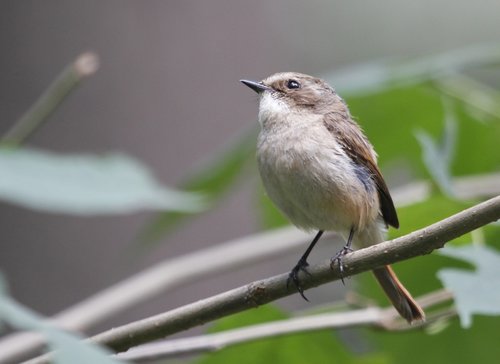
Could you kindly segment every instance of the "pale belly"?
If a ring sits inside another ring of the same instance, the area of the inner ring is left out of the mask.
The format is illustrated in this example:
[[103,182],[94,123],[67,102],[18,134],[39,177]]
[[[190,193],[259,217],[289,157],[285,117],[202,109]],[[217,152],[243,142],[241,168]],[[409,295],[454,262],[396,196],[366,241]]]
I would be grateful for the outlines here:
[[352,163],[339,147],[333,143],[327,148],[311,141],[297,140],[283,143],[282,140],[278,143],[272,138],[260,136],[257,156],[260,174],[266,191],[269,197],[294,225],[306,230],[333,230],[345,235],[352,228],[359,231],[372,224],[377,220],[379,213],[378,196],[372,180],[362,182],[359,178]]

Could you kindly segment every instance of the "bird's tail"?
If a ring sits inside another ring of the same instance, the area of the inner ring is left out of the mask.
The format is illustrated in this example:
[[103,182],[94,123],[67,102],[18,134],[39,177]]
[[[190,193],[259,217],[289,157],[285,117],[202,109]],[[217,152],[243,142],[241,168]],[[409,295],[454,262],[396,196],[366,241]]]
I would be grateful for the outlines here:
[[410,323],[421,321],[425,321],[425,315],[423,310],[413,298],[408,291],[399,280],[391,267],[388,265],[374,270],[373,271],[375,277],[383,289],[389,299],[400,315]]

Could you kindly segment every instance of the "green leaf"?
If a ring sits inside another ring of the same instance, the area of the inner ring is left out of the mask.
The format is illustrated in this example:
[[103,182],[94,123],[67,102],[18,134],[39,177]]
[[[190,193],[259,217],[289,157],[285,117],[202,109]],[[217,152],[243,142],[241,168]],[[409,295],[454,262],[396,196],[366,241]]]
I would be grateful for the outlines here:
[[500,136],[500,120],[490,120],[486,121],[472,117],[468,109],[467,105],[463,105],[455,110],[459,124],[460,133],[457,141],[456,154],[452,167],[452,174],[456,176],[461,175],[487,173],[494,171],[498,171],[500,167],[500,153],[498,152]]
[[51,325],[48,320],[20,304],[8,296],[4,289],[4,285],[2,277],[0,277],[0,321],[4,321],[13,327],[24,330],[33,330],[42,334],[47,340],[50,350],[55,351],[54,359],[54,363],[59,364],[85,364],[89,363],[102,364],[117,364],[123,362],[109,357],[112,353],[107,349],[82,341],[83,337],[65,332]]
[[500,355],[500,345],[498,345],[498,329],[500,322],[500,318],[494,317],[482,317],[474,321],[473,329],[463,330],[457,321],[452,321],[446,329],[436,334],[431,335],[426,330],[412,330],[405,332],[386,332],[365,330],[365,336],[371,340],[374,345],[388,357],[390,363],[418,364],[429,363],[454,363],[458,364],[481,363],[496,363]]
[[136,160],[121,154],[113,154],[102,156],[83,154],[63,155],[45,151],[44,150],[24,149],[0,149],[0,199],[32,209],[49,212],[80,215],[128,213],[145,209],[166,209],[189,212],[197,211],[203,207],[202,199],[197,195],[176,191],[159,184],[148,169]]
[[449,106],[444,109],[447,110],[445,117],[445,127],[441,141],[433,140],[432,136],[422,130],[416,130],[415,135],[422,149],[423,159],[425,165],[429,173],[440,189],[443,193],[450,197],[454,196],[453,188],[451,183],[450,166],[454,156],[457,130],[457,123],[453,114]]
[[[442,96],[426,84],[410,86],[379,90],[379,92],[366,95],[360,94],[347,96],[346,99],[352,114],[363,128],[379,156],[379,163],[382,167],[390,184],[392,174],[420,178],[428,176],[428,170],[421,159],[421,148],[414,134],[414,130],[424,130],[436,140],[442,132],[443,119],[447,117],[447,110],[443,108]],[[457,176],[486,173],[496,170],[500,167],[500,155],[497,151],[500,138],[500,123],[498,119],[483,120],[472,116],[470,112],[470,105],[462,102],[454,102],[454,113],[457,128],[454,158],[450,166],[450,175]],[[386,173],[397,170],[393,173]]]
[[427,173],[420,156],[420,148],[414,136],[413,131],[418,128],[424,129],[434,134],[440,130],[443,112],[441,98],[436,93],[430,93],[426,86],[415,86],[403,88],[395,88],[374,94],[346,98],[352,114],[363,128],[379,156],[379,163],[383,168],[392,163],[398,163],[418,176],[422,176]]
[[500,254],[494,250],[486,246],[478,245],[470,245],[459,247],[447,247],[441,250],[440,254],[450,257],[466,261],[472,264],[476,267],[476,271],[469,271],[454,269],[443,269],[438,272],[437,275],[444,285],[454,293],[456,306],[462,327],[468,328],[472,325],[472,314],[500,315]]
[[[213,206],[220,201],[235,183],[246,167],[249,163],[254,161],[256,138],[256,128],[253,126],[251,130],[246,130],[234,141],[225,146],[221,151],[197,168],[191,174],[181,185],[184,190],[201,192]],[[162,212],[145,228],[141,235],[141,240],[148,242],[155,242],[170,231],[189,216],[187,214],[175,212]]]
[[[356,355],[347,351],[343,345],[330,330],[318,331],[277,337],[236,345],[202,357],[197,364],[227,363],[250,364],[264,362],[270,362],[276,364],[317,363],[381,364],[388,363],[382,355]],[[264,322],[286,319],[290,316],[272,305],[266,305],[253,310],[231,316],[218,321],[209,331],[217,332]]]

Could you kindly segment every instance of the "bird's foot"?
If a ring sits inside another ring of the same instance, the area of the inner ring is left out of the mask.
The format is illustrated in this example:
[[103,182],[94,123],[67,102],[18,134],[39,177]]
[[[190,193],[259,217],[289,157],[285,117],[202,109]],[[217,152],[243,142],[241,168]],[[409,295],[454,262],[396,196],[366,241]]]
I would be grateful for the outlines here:
[[309,266],[308,262],[304,259],[300,259],[293,269],[290,271],[287,282],[287,289],[288,289],[291,282],[293,283],[297,290],[304,300],[309,301],[307,298],[304,294],[304,290],[301,285],[300,283],[299,276],[298,276],[300,271],[304,272],[305,274],[309,275],[311,274],[307,271],[307,267]]
[[344,278],[344,270],[343,259],[345,255],[353,251],[353,249],[349,246],[351,245],[345,245],[336,255],[331,258],[331,268],[333,269],[334,264],[337,262],[339,266],[340,277],[343,284],[345,285]]

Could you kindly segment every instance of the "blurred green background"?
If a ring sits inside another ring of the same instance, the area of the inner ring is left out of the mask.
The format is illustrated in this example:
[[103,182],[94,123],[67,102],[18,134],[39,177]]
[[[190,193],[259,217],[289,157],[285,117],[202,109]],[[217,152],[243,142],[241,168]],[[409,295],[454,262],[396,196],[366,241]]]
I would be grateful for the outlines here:
[[[238,83],[239,78],[261,79],[275,72],[292,70],[324,77],[338,89],[377,150],[380,164],[391,190],[423,178],[433,181],[431,197],[420,203],[398,208],[402,228],[389,234],[399,236],[455,213],[487,196],[476,190],[475,198],[462,198],[449,188],[452,178],[500,172],[500,26],[498,19],[500,4],[491,1],[478,4],[451,1],[406,3],[387,1],[374,3],[314,1],[235,2],[225,1],[142,2],[117,0],[104,2],[4,1],[0,5],[0,106],[0,125],[5,131],[21,116],[67,63],[89,48],[99,54],[102,66],[96,75],[83,83],[25,145],[65,154],[123,152],[143,161],[162,184],[203,192],[215,202],[212,208],[197,217],[175,213],[136,212],[110,216],[81,216],[53,211],[46,214],[3,202],[0,209],[2,232],[0,265],[14,297],[45,315],[52,314],[161,260],[285,223],[262,192],[253,160],[257,106],[256,97]],[[259,361],[259,355],[280,362],[343,362],[400,363],[494,362],[500,353],[494,337],[500,319],[491,317],[476,317],[470,330],[461,329],[456,319],[432,331],[384,333],[371,330],[354,330],[280,339],[283,345],[264,343],[264,352],[241,346],[201,360],[220,362]],[[96,327],[96,332],[290,269],[303,249],[299,249],[281,257],[186,286],[147,302]],[[441,287],[435,272],[446,266],[465,266],[450,259],[434,254],[396,265],[402,279],[416,296]],[[352,288],[385,304],[380,291],[368,274],[348,281],[346,287],[334,283],[307,292],[314,305],[341,299]],[[225,328],[256,320],[287,317],[285,311],[312,308],[295,295],[248,317],[217,324]],[[499,248],[500,230],[497,225],[459,239],[461,243],[484,243]],[[341,242],[324,241],[312,257],[311,262],[333,254]]]

